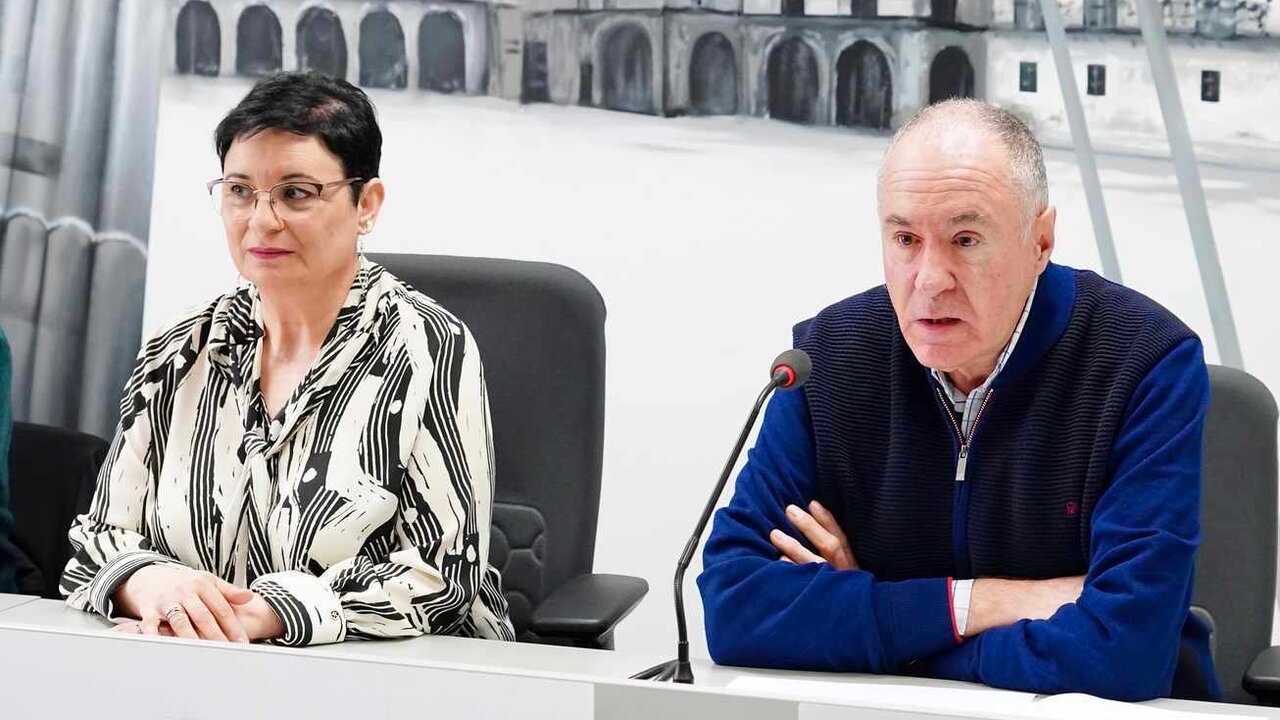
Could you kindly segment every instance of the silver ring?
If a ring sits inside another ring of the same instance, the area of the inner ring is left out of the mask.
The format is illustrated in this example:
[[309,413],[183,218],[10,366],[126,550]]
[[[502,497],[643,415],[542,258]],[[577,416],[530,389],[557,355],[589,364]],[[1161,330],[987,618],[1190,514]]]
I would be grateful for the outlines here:
[[164,615],[166,622],[171,622],[172,617],[178,614],[185,614],[184,608],[180,605],[175,605],[168,610]]

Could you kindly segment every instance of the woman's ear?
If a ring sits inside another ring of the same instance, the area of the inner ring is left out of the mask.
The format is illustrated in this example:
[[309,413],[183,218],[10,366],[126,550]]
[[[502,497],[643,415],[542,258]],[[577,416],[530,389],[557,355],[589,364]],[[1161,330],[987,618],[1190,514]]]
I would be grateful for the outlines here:
[[378,216],[385,197],[385,186],[380,178],[373,178],[366,183],[361,191],[357,206],[357,222],[361,232],[367,233],[371,230]]

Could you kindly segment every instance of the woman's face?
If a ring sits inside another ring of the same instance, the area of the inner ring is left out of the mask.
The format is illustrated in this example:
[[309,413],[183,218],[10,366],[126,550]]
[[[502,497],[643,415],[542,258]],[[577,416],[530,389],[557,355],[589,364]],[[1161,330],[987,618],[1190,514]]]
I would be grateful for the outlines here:
[[[237,208],[224,201],[222,216],[232,259],[241,275],[261,288],[282,289],[341,282],[355,274],[357,235],[372,226],[382,201],[381,181],[374,179],[363,186],[358,204],[353,204],[348,185],[331,185],[312,198],[306,195],[317,185],[346,179],[341,162],[317,137],[270,129],[248,137],[236,138],[228,150],[223,165],[224,184],[221,191],[249,198]],[[274,209],[265,192],[258,195],[256,205],[249,194],[255,189],[266,191],[282,182],[299,183],[276,191]]]

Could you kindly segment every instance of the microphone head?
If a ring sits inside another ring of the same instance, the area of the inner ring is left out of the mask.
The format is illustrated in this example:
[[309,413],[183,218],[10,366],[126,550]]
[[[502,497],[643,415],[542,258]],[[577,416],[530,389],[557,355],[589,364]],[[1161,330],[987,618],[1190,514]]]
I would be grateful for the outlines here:
[[789,349],[777,356],[772,365],[771,376],[779,389],[790,389],[798,387],[804,384],[810,376],[812,365],[811,360],[807,353],[799,349]]

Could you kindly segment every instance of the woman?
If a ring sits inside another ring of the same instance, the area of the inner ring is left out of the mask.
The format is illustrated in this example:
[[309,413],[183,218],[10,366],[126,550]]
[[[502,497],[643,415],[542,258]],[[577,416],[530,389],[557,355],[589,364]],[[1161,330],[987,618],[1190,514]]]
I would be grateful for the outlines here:
[[386,191],[379,174],[381,136],[371,103],[362,91],[341,80],[288,72],[261,81],[219,125],[214,136],[224,176],[208,184],[234,263],[249,285],[221,297],[146,342],[123,398],[121,423],[88,513],[76,519],[69,536],[76,552],[60,582],[69,605],[117,619],[123,631],[242,642],[266,639],[297,645],[431,633],[514,639],[497,571],[487,565],[493,470],[487,400],[481,364],[472,336],[457,318],[358,254],[357,241],[375,222]]

